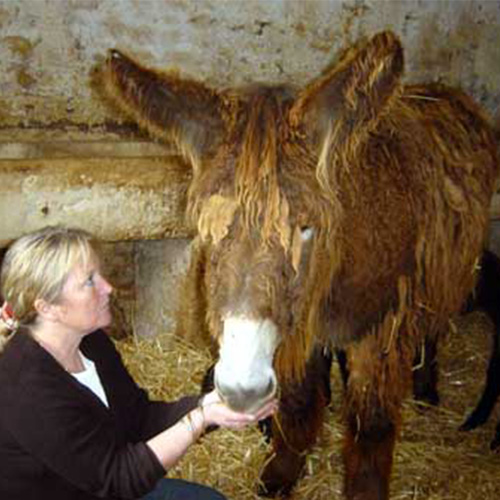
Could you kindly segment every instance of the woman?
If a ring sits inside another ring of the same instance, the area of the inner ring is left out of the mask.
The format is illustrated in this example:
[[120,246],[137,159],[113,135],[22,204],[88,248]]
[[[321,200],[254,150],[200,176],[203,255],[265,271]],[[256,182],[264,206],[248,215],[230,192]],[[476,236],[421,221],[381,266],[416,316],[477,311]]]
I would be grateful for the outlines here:
[[141,498],[147,499],[220,500],[225,498],[213,489],[182,481],[163,478],[165,472],[179,460],[209,425],[239,429],[271,414],[276,410],[276,401],[271,401],[255,415],[237,413],[225,406],[214,391],[203,398],[187,397],[171,403],[150,401],[129,375],[113,343],[101,329],[111,323],[109,301],[112,288],[101,273],[94,242],[89,234],[81,230],[58,227],[50,227],[20,238],[10,247],[4,258],[1,277],[2,292],[5,302],[2,307],[0,323],[13,332],[0,358],[0,498],[15,500],[47,499],[62,500]]

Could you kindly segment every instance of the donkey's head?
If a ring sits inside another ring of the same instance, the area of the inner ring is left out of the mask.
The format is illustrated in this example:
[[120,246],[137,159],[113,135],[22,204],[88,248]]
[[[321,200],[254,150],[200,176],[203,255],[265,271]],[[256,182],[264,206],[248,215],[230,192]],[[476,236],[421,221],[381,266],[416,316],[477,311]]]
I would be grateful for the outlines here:
[[105,87],[118,104],[157,137],[174,142],[193,166],[194,174],[189,193],[189,214],[197,227],[199,244],[204,255],[207,320],[220,346],[220,358],[215,371],[215,383],[221,395],[235,409],[253,411],[273,395],[278,387],[274,369],[278,364],[280,374],[299,375],[318,326],[321,304],[331,287],[331,278],[339,259],[334,243],[342,216],[342,197],[337,188],[337,180],[396,91],[402,67],[402,55],[399,43],[391,33],[382,33],[358,50],[348,52],[334,68],[299,92],[280,87],[259,86],[238,91],[215,91],[201,83],[146,69],[119,52],[111,51],[104,72]]

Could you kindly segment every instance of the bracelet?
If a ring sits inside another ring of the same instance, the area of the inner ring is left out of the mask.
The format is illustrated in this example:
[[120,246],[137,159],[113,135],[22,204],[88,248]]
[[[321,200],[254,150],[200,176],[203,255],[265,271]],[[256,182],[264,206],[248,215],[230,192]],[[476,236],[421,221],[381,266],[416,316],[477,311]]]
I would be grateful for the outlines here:
[[199,399],[198,404],[198,408],[200,408],[203,418],[203,433],[209,433],[217,429],[220,425],[213,423],[207,425],[205,410],[207,407],[222,403],[219,401],[214,401],[206,402],[206,398],[207,394],[205,394]]
[[198,407],[200,411],[202,417],[201,434],[203,434],[205,430],[206,426],[206,419],[204,410],[204,406],[201,404],[199,404]]
[[181,420],[181,421],[186,427],[190,433],[194,441],[195,431],[195,430],[190,412],[189,411]]
[[205,429],[205,416],[204,411],[202,406],[198,406],[202,418],[200,430],[196,430],[197,426],[193,420],[192,411],[188,412],[181,420],[181,421],[186,427],[188,429],[192,436],[193,441],[196,441],[201,436]]

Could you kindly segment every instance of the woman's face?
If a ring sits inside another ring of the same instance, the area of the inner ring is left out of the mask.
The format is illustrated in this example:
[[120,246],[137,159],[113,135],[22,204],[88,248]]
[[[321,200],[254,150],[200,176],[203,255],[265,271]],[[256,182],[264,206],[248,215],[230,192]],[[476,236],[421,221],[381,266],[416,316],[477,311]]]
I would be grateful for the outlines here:
[[97,258],[91,258],[88,263],[76,265],[70,273],[64,286],[58,304],[58,320],[62,326],[82,335],[86,334],[109,325],[111,321],[110,302],[110,294],[113,288],[100,273],[100,267]]

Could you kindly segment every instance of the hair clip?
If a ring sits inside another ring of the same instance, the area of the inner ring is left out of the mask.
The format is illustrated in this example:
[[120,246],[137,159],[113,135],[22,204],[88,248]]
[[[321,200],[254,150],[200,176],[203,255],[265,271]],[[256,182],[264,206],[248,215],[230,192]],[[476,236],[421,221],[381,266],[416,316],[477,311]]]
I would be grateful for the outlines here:
[[11,307],[8,302],[4,302],[0,310],[0,319],[6,326],[10,331],[14,331],[18,328],[19,324],[15,318]]

